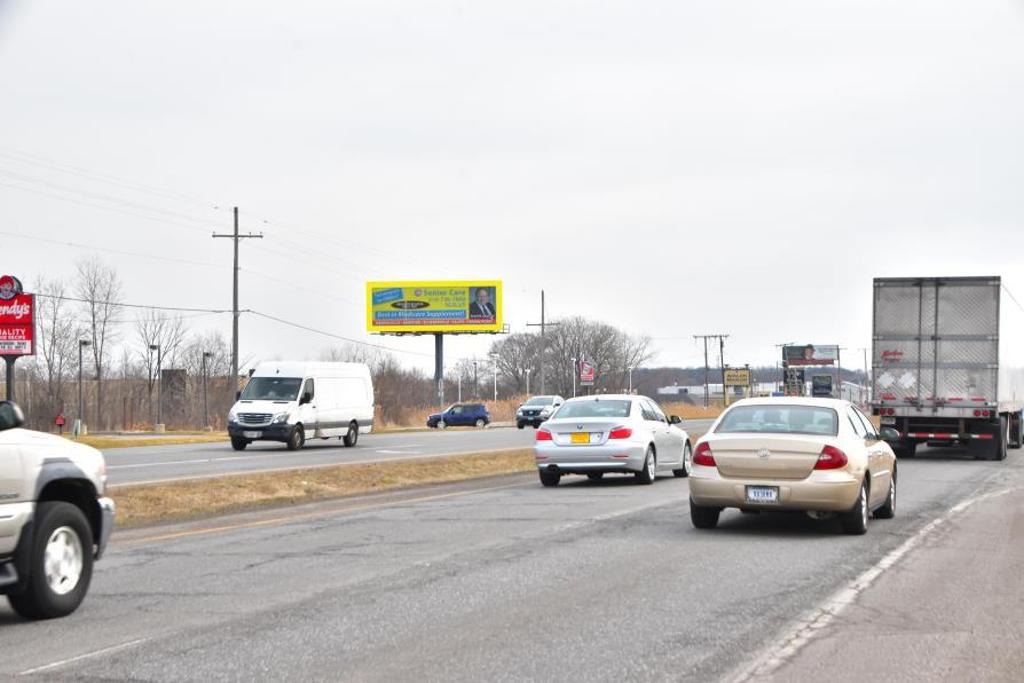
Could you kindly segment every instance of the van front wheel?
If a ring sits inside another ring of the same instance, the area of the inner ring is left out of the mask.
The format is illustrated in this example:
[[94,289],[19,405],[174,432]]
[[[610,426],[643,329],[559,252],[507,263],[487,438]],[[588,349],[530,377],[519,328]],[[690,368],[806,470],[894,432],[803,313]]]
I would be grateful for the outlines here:
[[303,425],[297,425],[293,430],[287,442],[287,449],[293,451],[301,449],[303,447],[305,440]]
[[356,422],[352,422],[349,426],[346,434],[343,438],[343,442],[346,447],[353,447],[357,444],[359,433],[359,429]]

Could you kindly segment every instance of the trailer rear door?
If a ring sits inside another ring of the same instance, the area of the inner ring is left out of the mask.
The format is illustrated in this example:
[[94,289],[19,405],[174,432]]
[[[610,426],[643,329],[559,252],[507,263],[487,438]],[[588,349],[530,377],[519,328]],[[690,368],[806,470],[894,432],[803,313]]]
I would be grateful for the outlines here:
[[873,364],[875,402],[924,408],[947,407],[962,407],[995,403],[997,395],[1000,279],[996,277],[978,278],[899,278],[875,280]]

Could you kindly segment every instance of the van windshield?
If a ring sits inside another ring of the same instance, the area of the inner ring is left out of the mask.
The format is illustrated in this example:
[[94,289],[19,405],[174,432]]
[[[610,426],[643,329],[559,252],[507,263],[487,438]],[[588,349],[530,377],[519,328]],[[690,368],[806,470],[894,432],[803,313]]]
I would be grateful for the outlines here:
[[293,401],[297,399],[302,382],[302,378],[264,377],[252,377],[240,395],[241,400]]

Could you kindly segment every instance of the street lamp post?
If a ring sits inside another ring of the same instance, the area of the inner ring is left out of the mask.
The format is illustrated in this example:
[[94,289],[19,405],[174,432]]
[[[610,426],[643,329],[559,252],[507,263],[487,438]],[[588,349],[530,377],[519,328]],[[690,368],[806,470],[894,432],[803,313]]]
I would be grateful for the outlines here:
[[148,348],[152,351],[157,351],[158,358],[157,363],[158,398],[157,405],[157,425],[163,425],[162,414],[162,349],[160,344],[151,344]]
[[493,400],[496,402],[498,398],[497,386],[498,370],[498,357],[499,357],[497,353],[489,354],[492,360],[493,370]]
[[207,360],[213,356],[212,352],[203,352],[202,357],[203,392],[204,418],[204,426],[208,428],[210,427],[209,411],[208,404],[208,390],[207,386],[208,382],[208,375]]
[[634,368],[631,365],[628,369],[628,393],[632,395],[633,391],[632,374]]
[[73,430],[76,436],[80,435],[84,424],[83,415],[83,348],[91,346],[91,342],[87,340],[79,340],[78,359],[78,404],[76,420]]
[[479,386],[478,381],[478,362],[475,358],[473,361],[474,375],[473,390],[472,394],[475,399],[478,395]]
[[573,357],[571,358],[572,366],[572,395],[574,399],[576,396],[576,385],[577,363],[577,358]]
[[528,396],[530,393],[530,370],[528,367],[526,370],[525,368],[526,380],[526,392]]

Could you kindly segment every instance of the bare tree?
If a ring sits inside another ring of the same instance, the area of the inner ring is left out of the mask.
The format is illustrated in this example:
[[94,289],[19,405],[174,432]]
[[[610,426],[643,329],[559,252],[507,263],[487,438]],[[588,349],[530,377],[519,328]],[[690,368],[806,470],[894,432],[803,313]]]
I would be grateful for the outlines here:
[[50,280],[38,277],[37,298],[38,330],[39,334],[39,351],[38,362],[42,371],[47,408],[51,412],[64,412],[64,382],[70,373],[77,369],[77,339],[75,321],[71,310],[66,301],[66,286],[63,280],[57,279]]
[[495,341],[490,348],[490,353],[497,354],[497,361],[499,372],[509,385],[517,394],[526,391],[527,376],[532,375],[536,381],[539,373],[539,365],[541,348],[539,335],[522,333],[515,333]]
[[553,327],[548,342],[554,384],[563,395],[571,391],[576,364],[583,358],[596,369],[595,391],[618,391],[625,388],[624,377],[630,367],[637,367],[653,358],[649,337],[633,337],[612,325],[579,317],[572,317],[560,320],[558,326]]
[[[136,332],[140,343],[139,356],[145,368],[147,385],[150,419],[155,422],[153,408],[153,393],[161,360],[163,367],[174,367],[180,347],[185,342],[186,330],[181,315],[170,316],[158,310],[150,310],[136,321]],[[159,352],[155,353],[151,348],[155,346],[159,346]]]
[[103,383],[109,351],[109,345],[116,341],[115,318],[121,303],[121,282],[114,268],[105,264],[97,257],[91,257],[77,263],[75,289],[79,298],[85,300],[82,305],[86,328],[91,344],[90,348],[94,362],[96,386],[95,401],[95,416],[97,428],[103,429],[105,422],[105,416],[103,412]]

